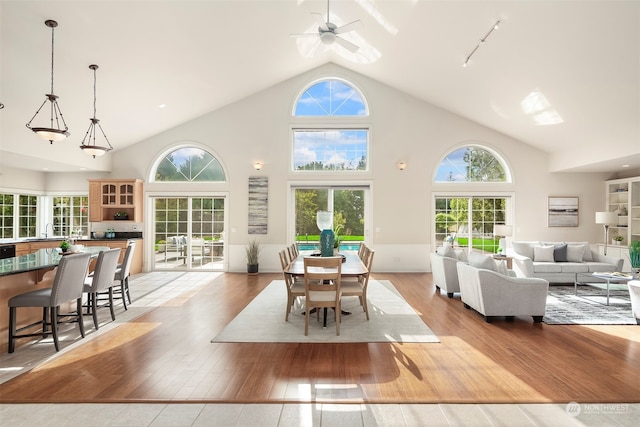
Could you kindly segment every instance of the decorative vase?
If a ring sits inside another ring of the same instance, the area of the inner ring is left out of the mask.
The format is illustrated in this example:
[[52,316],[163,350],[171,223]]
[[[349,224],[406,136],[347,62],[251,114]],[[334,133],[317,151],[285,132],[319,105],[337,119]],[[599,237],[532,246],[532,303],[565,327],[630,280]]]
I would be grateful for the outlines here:
[[257,264],[247,264],[247,273],[250,275],[257,275],[259,270],[259,265]]

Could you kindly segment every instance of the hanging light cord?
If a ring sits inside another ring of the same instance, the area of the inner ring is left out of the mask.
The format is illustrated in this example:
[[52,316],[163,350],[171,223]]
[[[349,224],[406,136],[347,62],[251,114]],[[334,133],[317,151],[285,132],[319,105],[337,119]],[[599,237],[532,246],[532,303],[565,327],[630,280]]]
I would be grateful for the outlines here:
[[54,96],[54,35],[55,25],[50,28],[52,29],[51,42],[51,90],[50,94]]

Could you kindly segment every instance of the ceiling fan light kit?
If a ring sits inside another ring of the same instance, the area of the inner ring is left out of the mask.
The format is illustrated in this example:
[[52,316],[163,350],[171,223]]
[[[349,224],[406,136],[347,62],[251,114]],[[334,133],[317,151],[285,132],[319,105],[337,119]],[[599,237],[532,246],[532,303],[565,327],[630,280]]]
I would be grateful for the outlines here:
[[329,0],[327,2],[327,17],[326,21],[323,19],[321,14],[313,12],[312,13],[316,18],[318,22],[318,33],[292,34],[293,37],[305,37],[316,36],[320,39],[321,43],[327,46],[331,46],[335,43],[339,45],[353,53],[357,52],[360,47],[338,35],[344,34],[355,30],[357,26],[361,25],[361,21],[357,20],[341,26],[339,27],[330,21],[330,17]]
[[[54,142],[63,141],[66,137],[70,135],[58,103],[58,97],[54,93],[54,30],[58,23],[54,20],[46,20],[45,25],[51,29],[51,89],[50,94],[45,94],[46,98],[26,126],[42,139],[50,141],[51,145]],[[31,124],[47,102],[50,103],[49,107],[50,113],[49,115],[50,127],[32,127]]]

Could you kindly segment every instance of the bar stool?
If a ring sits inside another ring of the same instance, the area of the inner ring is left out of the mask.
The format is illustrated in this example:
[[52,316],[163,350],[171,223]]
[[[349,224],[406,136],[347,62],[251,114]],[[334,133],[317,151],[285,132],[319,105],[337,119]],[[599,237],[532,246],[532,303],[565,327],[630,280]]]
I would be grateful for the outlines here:
[[[52,287],[28,292],[14,296],[8,301],[9,309],[9,325],[8,352],[13,353],[15,349],[15,342],[16,338],[53,335],[55,350],[59,352],[58,331],[59,323],[78,322],[81,336],[85,337],[82,310],[83,285],[88,271],[91,254],[86,253],[63,256],[57,267]],[[18,307],[43,307],[43,321],[17,328],[16,323],[16,312]],[[76,313],[60,314],[60,306],[64,303],[75,300],[77,308]],[[34,333],[17,334],[20,332],[32,328],[37,325],[42,325],[42,331]],[[63,322],[59,322],[59,318],[70,318]],[[49,312],[50,321],[46,320]],[[51,326],[51,331],[48,330],[47,326]]]

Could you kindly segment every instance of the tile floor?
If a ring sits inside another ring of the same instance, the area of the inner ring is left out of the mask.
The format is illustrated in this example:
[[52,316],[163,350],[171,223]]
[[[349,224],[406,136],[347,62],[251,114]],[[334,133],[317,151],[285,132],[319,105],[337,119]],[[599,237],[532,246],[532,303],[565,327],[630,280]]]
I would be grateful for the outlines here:
[[[315,426],[467,426],[635,426],[640,418],[640,404],[501,404],[290,404],[158,403],[132,404],[0,404],[0,425],[14,427],[44,425],[89,427],[100,426],[153,427],[158,426]],[[107,313],[104,325],[97,331],[88,328],[86,340],[96,338],[130,317],[137,316],[183,293],[204,285],[217,273],[153,272],[132,277],[134,303],[127,312],[120,308],[112,325]],[[55,353],[51,342],[35,342],[22,347],[12,355],[3,354],[0,360],[0,384],[23,372],[81,344],[73,329],[62,343],[61,353]]]

